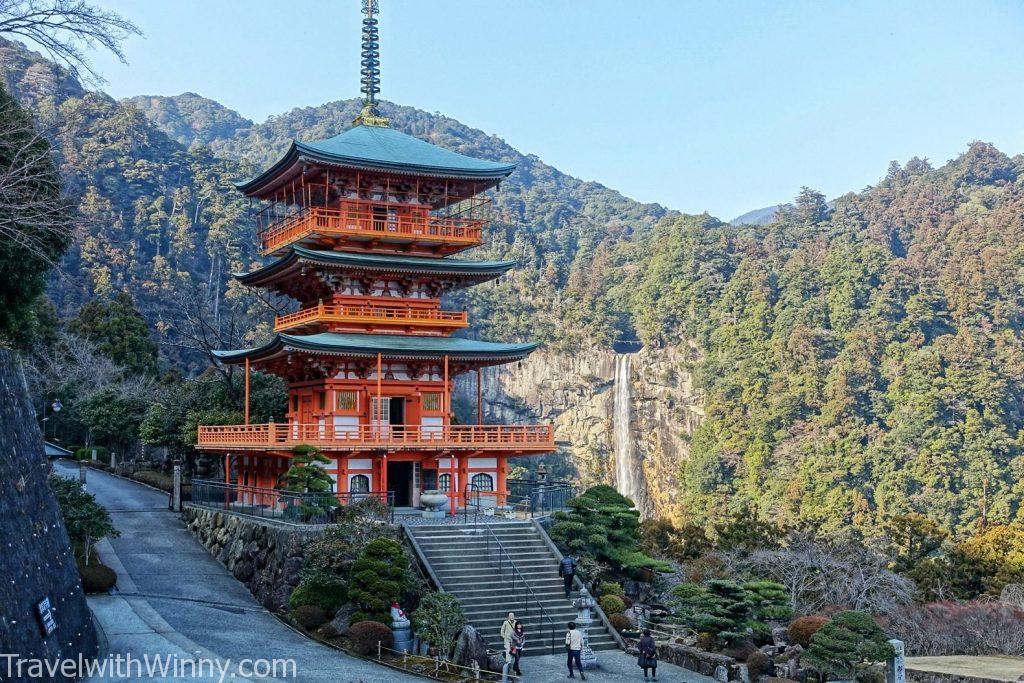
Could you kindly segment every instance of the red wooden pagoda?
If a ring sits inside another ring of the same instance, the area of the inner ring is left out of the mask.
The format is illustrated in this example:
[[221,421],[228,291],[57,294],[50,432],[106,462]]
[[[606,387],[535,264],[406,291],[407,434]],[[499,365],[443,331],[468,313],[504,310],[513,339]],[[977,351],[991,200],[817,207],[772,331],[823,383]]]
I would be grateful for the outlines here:
[[[294,142],[284,156],[265,172],[237,187],[260,204],[257,214],[261,252],[275,261],[238,279],[248,286],[264,288],[298,301],[298,311],[276,318],[274,338],[259,348],[218,352],[219,361],[245,365],[245,425],[199,427],[198,449],[225,453],[226,472],[233,463],[239,485],[274,488],[298,444],[316,445],[332,460],[328,468],[339,493],[394,494],[395,506],[418,506],[421,491],[436,488],[452,492],[452,511],[468,489],[490,491],[495,505],[506,504],[507,458],[554,451],[552,426],[482,425],[481,367],[524,359],[537,345],[493,343],[452,336],[468,324],[467,312],[443,310],[440,297],[452,290],[496,278],[515,265],[510,261],[471,261],[451,257],[483,242],[485,194],[513,171],[515,166],[470,158],[391,129],[376,110],[376,47],[372,44],[370,73],[363,72],[364,109],[352,128],[335,137],[311,143]],[[249,373],[253,368],[279,375],[288,382],[289,406],[284,422],[249,424]],[[476,424],[454,425],[451,395],[455,376],[475,372],[477,393]],[[372,2],[363,4],[369,20],[375,22]]]

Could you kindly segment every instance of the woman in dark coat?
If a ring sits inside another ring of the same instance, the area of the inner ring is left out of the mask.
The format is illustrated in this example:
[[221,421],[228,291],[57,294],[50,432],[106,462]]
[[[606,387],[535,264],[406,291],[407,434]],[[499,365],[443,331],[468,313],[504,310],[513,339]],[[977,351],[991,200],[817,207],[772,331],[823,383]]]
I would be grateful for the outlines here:
[[[657,653],[656,644],[651,634],[650,629],[645,629],[643,635],[638,644],[638,665],[643,669],[645,681],[651,680],[657,681],[656,673],[657,665]],[[648,678],[648,670],[650,670],[651,679]]]

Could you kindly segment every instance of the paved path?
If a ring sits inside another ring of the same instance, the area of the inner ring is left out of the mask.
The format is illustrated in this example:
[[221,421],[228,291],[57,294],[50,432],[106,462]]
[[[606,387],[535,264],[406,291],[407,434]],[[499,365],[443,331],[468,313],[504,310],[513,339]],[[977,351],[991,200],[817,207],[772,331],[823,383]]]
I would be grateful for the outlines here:
[[1024,680],[1024,657],[1018,657],[997,655],[985,656],[962,656],[907,657],[906,662],[906,670],[927,673],[940,673],[950,675],[1000,681],[1015,681]]
[[[118,594],[88,598],[105,640],[107,654],[140,657],[146,654],[211,659],[218,668],[206,676],[159,676],[95,677],[91,680],[147,680],[178,681],[265,680],[245,675],[237,666],[244,659],[295,660],[296,680],[314,683],[365,683],[419,681],[424,680],[348,656],[294,632],[256,602],[247,590],[195,540],[178,516],[167,510],[167,494],[90,468],[87,474],[87,488],[109,511],[121,535],[97,547],[102,559],[118,572]],[[618,651],[598,652],[602,668],[587,675],[591,681],[642,681],[642,676],[634,657]],[[553,683],[567,680],[563,655],[524,658],[522,683]],[[659,669],[659,680],[692,683],[714,683],[713,679],[664,663]],[[55,467],[58,474],[78,478],[78,467],[61,461]],[[222,680],[221,667],[227,671]]]
[[[103,559],[119,572],[119,594],[89,598],[89,603],[105,636],[109,653],[142,657],[145,653],[213,658],[219,666],[232,665],[225,679],[245,680],[238,666],[242,659],[293,659],[299,681],[317,683],[369,683],[424,680],[353,658],[294,632],[256,602],[247,589],[196,541],[178,517],[167,509],[167,494],[90,468],[87,474],[87,489],[107,507],[121,535],[100,549]],[[220,680],[219,671],[201,678],[165,676],[157,680]],[[77,468],[60,462],[56,467],[59,474],[77,477]],[[119,680],[106,676],[93,680]],[[133,673],[126,680],[140,680]]]

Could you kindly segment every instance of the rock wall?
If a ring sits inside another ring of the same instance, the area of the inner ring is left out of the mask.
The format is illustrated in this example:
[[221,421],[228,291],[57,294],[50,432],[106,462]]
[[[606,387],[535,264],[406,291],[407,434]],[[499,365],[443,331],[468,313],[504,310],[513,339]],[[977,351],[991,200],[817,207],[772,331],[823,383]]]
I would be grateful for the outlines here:
[[290,595],[299,582],[299,577],[303,564],[305,544],[322,532],[316,527],[298,529],[201,508],[185,505],[182,514],[187,526],[200,542],[240,581],[244,583],[260,604],[272,611],[286,610]]
[[[44,456],[42,438],[18,359],[9,351],[0,349],[0,545],[0,653],[18,653],[21,657],[46,659],[90,657],[96,653],[97,640],[62,517],[47,482],[49,464]],[[47,597],[50,601],[56,629],[48,636],[44,635],[36,605]],[[0,679],[6,678],[6,661],[0,669]],[[45,676],[34,680],[65,680]]]
[[[678,499],[680,465],[688,458],[690,437],[703,416],[701,399],[694,388],[689,367],[694,351],[684,347],[645,349],[630,355],[626,364],[621,355],[609,350],[591,350],[570,354],[539,351],[520,363],[490,368],[483,373],[484,421],[498,423],[549,421],[555,423],[560,456],[569,466],[569,473],[577,476],[585,487],[600,483],[616,485],[623,477],[618,467],[621,457],[628,457],[633,476],[629,488],[644,516],[678,517],[681,512]],[[475,380],[471,374],[459,377],[457,401],[463,406],[475,405]],[[624,449],[623,433],[628,434],[633,449]],[[628,422],[628,430],[615,430],[624,420]],[[620,402],[628,396],[628,411]],[[629,391],[620,384],[628,377]]]

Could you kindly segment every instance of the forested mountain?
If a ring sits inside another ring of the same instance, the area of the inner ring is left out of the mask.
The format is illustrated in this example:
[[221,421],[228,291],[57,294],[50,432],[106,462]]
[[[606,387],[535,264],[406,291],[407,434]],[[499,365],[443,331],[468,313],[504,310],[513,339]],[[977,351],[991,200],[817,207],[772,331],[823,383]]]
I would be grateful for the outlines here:
[[628,312],[645,344],[694,346],[693,372],[704,393],[704,420],[692,438],[681,481],[687,511],[699,519],[747,504],[766,518],[833,529],[850,525],[874,526],[883,518],[909,511],[922,512],[948,528],[962,530],[1020,518],[1024,483],[1024,345],[1024,156],[1009,158],[987,143],[973,143],[963,155],[937,170],[921,159],[893,165],[878,186],[839,198],[831,209],[820,194],[805,189],[793,207],[768,226],[728,227],[708,217],[674,217],[664,220],[649,239],[621,245],[596,276],[611,308]]
[[195,144],[208,145],[234,136],[241,130],[253,127],[253,122],[216,102],[193,93],[184,93],[176,96],[139,96],[130,98],[126,101],[133,105],[160,129],[181,144],[188,146]]
[[[976,142],[960,157],[937,169],[918,159],[892,166],[878,185],[829,203],[809,189],[766,225],[729,225],[709,216],[684,216],[630,200],[599,184],[580,181],[450,118],[386,103],[382,108],[395,128],[463,153],[519,165],[497,195],[488,246],[472,252],[475,258],[514,257],[521,265],[502,281],[469,291],[474,333],[497,339],[535,338],[568,355],[585,346],[608,348],[621,339],[686,350],[705,416],[677,465],[687,514],[699,521],[744,508],[780,522],[831,529],[853,524],[871,528],[895,513],[921,511],[950,530],[1021,518],[1024,466],[1024,157],[1009,158],[989,145]],[[257,125],[200,96],[138,97],[124,103],[86,90],[55,66],[11,43],[0,43],[0,78],[51,133],[59,166],[81,215],[80,236],[50,289],[61,315],[69,318],[88,300],[127,290],[159,336],[161,363],[193,373],[207,366],[196,346],[254,341],[267,332],[268,308],[231,283],[230,272],[249,270],[256,262],[254,229],[232,184],[274,160],[292,138],[317,139],[340,133],[359,112],[356,99],[297,109]]]

